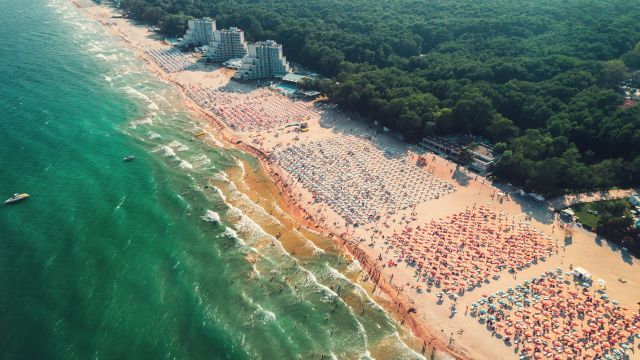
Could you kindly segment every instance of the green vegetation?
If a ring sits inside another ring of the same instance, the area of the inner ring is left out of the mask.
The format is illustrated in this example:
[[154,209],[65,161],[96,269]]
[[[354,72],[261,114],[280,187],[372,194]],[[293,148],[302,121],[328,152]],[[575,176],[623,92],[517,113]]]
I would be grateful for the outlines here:
[[606,238],[622,245],[640,256],[640,234],[635,228],[631,211],[633,208],[627,199],[619,199],[580,204],[573,207],[576,216],[583,225],[594,230],[599,234]]
[[592,0],[491,0],[479,2],[472,0],[351,0],[123,0],[121,5],[137,19],[160,26],[167,35],[182,35],[188,17],[213,16],[221,27],[238,26],[244,29],[248,40],[274,39],[282,43],[288,58],[318,71],[331,78],[312,85],[324,91],[344,109],[355,111],[402,134],[411,142],[432,134],[473,133],[488,136],[505,154],[495,170],[495,175],[533,191],[549,194],[640,184],[640,107],[619,109],[622,99],[616,87],[628,70],[640,67],[640,6],[629,0],[596,1]]

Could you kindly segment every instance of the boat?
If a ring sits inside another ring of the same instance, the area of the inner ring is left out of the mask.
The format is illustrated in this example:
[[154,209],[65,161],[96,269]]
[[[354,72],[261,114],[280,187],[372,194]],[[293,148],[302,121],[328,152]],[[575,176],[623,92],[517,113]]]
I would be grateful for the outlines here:
[[8,205],[11,204],[19,202],[26,199],[30,197],[30,195],[25,193],[20,193],[22,194],[15,193],[11,198],[7,199],[4,203]]
[[126,161],[130,161],[136,158],[134,157],[136,156],[130,155],[126,156],[123,160]]

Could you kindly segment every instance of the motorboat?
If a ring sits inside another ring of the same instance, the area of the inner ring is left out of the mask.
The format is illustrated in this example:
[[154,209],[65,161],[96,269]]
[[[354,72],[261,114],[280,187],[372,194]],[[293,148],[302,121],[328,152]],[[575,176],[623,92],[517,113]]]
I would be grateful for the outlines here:
[[26,199],[30,197],[30,195],[25,193],[19,193],[21,194],[15,193],[11,198],[7,199],[4,203],[7,205],[16,203]]

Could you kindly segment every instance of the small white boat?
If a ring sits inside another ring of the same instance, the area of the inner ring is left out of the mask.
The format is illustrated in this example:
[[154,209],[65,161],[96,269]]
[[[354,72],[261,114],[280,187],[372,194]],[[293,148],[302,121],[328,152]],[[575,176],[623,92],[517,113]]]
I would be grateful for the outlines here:
[[15,193],[11,198],[7,199],[4,203],[7,205],[19,202],[26,199],[30,197],[30,195],[25,193],[20,193],[22,194]]

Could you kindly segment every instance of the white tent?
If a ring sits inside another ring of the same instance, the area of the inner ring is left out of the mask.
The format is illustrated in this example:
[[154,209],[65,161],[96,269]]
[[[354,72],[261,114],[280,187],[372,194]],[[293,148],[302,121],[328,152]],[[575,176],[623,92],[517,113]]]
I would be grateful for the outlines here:
[[585,278],[583,279],[591,280],[592,275],[586,270],[580,267],[575,267],[574,270],[574,275],[580,277]]

